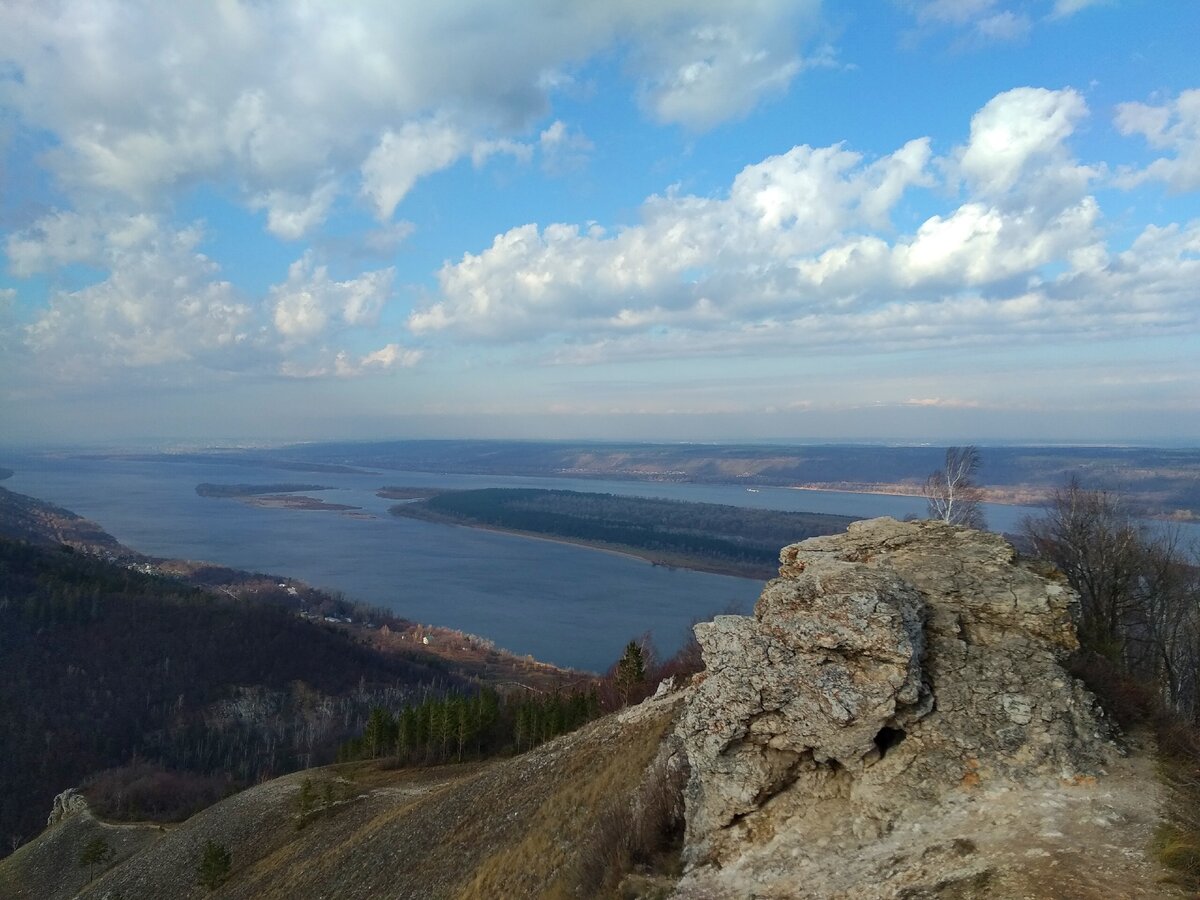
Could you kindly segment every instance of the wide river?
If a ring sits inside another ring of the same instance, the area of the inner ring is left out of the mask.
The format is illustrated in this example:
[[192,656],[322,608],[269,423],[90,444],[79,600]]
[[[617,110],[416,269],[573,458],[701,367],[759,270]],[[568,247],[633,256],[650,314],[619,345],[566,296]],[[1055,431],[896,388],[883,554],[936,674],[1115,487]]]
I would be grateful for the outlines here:
[[[657,567],[635,558],[557,543],[389,516],[391,502],[374,496],[383,485],[446,487],[544,487],[867,517],[924,513],[921,498],[762,488],[756,492],[730,486],[416,473],[389,471],[367,474],[318,474],[218,463],[30,456],[0,460],[17,472],[1,486],[60,505],[97,522],[127,546],[153,556],[190,559],[292,577],[388,609],[418,622],[455,628],[483,636],[512,651],[567,666],[599,671],[613,663],[628,640],[650,630],[660,650],[669,655],[681,644],[691,623],[724,611],[748,612],[761,589],[760,581]],[[336,488],[311,495],[364,508],[373,518],[358,518],[333,512],[254,508],[232,499],[200,498],[194,488],[199,483],[310,483]],[[994,530],[1013,530],[1030,508],[988,505],[987,521]]]

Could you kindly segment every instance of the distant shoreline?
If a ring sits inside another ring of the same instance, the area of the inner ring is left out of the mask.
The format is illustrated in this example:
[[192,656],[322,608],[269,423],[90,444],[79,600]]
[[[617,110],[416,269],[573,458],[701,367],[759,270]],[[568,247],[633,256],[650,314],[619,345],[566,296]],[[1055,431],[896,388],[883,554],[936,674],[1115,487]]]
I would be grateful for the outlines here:
[[[920,487],[897,484],[833,483],[815,483],[788,485],[789,490],[829,493],[836,493],[904,497],[919,499],[924,496]],[[1026,488],[1003,489],[982,487],[983,502],[991,504],[1011,506],[1037,506],[1050,500],[1051,493],[1048,489]]]

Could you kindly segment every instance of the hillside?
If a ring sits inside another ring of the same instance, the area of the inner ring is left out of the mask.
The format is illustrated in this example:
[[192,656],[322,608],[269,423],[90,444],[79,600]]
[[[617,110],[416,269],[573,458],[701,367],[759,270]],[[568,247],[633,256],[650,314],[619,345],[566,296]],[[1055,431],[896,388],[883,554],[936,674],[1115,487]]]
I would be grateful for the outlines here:
[[[139,759],[168,770],[204,775],[220,774],[227,789],[287,771],[329,759],[378,697],[389,695],[393,702],[467,684],[432,660],[378,652],[334,628],[309,622],[276,604],[243,602],[62,548],[47,548],[0,539],[0,655],[6,668],[0,691],[5,727],[0,736],[0,828],[6,840],[35,834],[52,795],[89,775]],[[188,780],[170,789],[185,796],[197,784]],[[189,804],[184,796],[153,802]]]
[[[766,586],[752,617],[724,616],[696,628],[708,669],[689,683],[510,760],[456,767],[391,771],[373,762],[288,775],[223,801],[174,828],[117,834],[67,796],[67,815],[0,865],[0,891],[15,897],[257,897],[320,898],[673,897],[679,900],[953,898],[1143,898],[1184,896],[1150,852],[1163,817],[1164,787],[1156,780],[1152,748],[1116,734],[1086,689],[1061,667],[1077,641],[1067,612],[1074,597],[1062,581],[1022,563],[1000,537],[934,523],[905,524],[882,518],[785,548],[779,577]],[[196,881],[206,840],[230,851],[227,877],[211,893]],[[98,836],[108,839],[114,855],[90,868],[77,862]]]
[[295,769],[333,761],[340,745],[360,732],[374,705],[394,710],[449,691],[471,693],[491,682],[550,690],[585,677],[496,650],[488,642],[458,632],[409,622],[378,610],[370,610],[289,579],[185,561],[152,559],[120,544],[96,524],[51,504],[0,488],[0,655],[7,677],[0,681],[0,706],[7,726],[0,733],[0,854],[35,835],[45,821],[46,804],[58,791],[85,783],[89,797],[109,815],[177,820],[247,785]]
[[[615,715],[517,758],[490,764],[388,772],[373,765],[337,766],[289,776],[241,793],[172,828],[113,829],[85,811],[76,812],[0,864],[0,895],[15,898],[106,898],[118,892],[124,899],[173,897],[279,898],[477,898],[575,896],[593,881],[598,861],[590,858],[596,825],[635,795],[648,770],[660,774],[654,764],[678,703],[678,696]],[[196,885],[196,866],[206,839],[231,848],[230,880],[212,894]],[[77,863],[80,848],[98,836],[111,842],[114,852],[109,871],[88,884],[91,873]],[[331,803],[320,802],[307,819],[300,816],[300,799],[307,778],[321,798],[328,784]]]

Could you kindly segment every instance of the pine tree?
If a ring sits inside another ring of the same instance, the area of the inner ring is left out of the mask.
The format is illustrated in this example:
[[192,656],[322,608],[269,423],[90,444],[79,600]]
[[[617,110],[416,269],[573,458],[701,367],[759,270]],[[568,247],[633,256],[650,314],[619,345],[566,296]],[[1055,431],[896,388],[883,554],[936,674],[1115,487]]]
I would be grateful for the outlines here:
[[614,677],[614,686],[621,698],[623,704],[628,704],[631,696],[644,684],[646,677],[644,656],[641,646],[635,641],[631,640],[627,645],[623,654],[617,665]]
[[215,890],[228,878],[231,865],[231,854],[228,848],[209,839],[205,844],[197,868],[199,884],[211,890]]
[[[113,851],[106,838],[99,836],[89,841],[84,847],[79,857],[78,863],[80,867],[86,867],[92,870],[97,866],[106,862],[113,856]],[[89,877],[94,877],[93,872],[89,870]]]

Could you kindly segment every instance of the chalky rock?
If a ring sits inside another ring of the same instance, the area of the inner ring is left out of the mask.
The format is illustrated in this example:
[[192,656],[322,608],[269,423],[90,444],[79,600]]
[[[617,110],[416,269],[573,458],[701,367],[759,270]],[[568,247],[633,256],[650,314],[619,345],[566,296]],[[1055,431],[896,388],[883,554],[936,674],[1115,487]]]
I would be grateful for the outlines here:
[[886,835],[900,817],[935,808],[945,798],[1042,780],[1057,783],[1099,771],[1115,750],[1092,696],[1060,666],[1076,643],[1070,612],[1076,596],[1063,581],[1037,573],[999,536],[935,522],[904,523],[886,518],[854,523],[845,534],[810,539],[782,550],[780,576],[766,585],[751,617],[725,616],[695,627],[707,667],[677,726],[692,769],[686,795],[685,860],[690,869],[718,870],[787,833],[795,856]]

